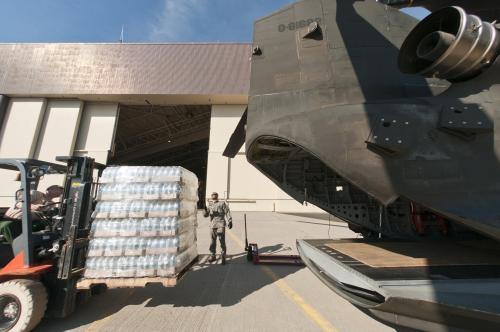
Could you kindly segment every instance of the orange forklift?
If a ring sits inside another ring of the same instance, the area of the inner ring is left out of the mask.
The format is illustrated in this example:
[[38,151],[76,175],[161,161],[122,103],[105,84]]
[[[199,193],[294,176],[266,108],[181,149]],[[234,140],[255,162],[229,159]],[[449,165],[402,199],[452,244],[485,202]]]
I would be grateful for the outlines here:
[[[82,276],[85,266],[86,250],[88,246],[92,212],[94,208],[98,181],[94,181],[94,176],[100,177],[105,165],[98,164],[90,157],[57,157],[56,160],[65,164],[59,164],[30,159],[0,159],[0,169],[18,171],[20,175],[21,188],[15,195],[22,204],[22,220],[6,221],[4,231],[0,238],[0,332],[9,331],[21,332],[33,330],[45,315],[52,317],[66,317],[74,311],[76,302],[87,297],[89,292],[83,293],[76,288],[76,282]],[[31,192],[37,189],[41,178],[54,174],[65,175],[62,200],[34,217],[31,210]],[[10,234],[9,225],[18,227],[20,231],[12,237],[4,235]],[[94,289],[97,293],[103,289]]]

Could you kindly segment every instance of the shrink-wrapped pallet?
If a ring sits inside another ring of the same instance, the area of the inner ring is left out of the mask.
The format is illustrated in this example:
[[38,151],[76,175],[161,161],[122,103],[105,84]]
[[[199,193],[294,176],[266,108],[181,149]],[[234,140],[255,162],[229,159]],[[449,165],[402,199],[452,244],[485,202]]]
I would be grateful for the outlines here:
[[92,218],[91,239],[87,255],[85,278],[131,278],[154,277],[172,277],[179,273],[197,257],[196,236],[197,195],[198,181],[195,175],[182,167],[136,167],[122,166],[105,168],[97,196],[98,202]]

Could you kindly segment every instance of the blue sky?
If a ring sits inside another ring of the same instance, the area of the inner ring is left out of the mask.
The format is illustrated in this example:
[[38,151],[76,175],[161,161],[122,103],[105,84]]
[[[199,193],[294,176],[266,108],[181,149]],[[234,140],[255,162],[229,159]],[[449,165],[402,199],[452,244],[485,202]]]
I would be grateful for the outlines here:
[[[248,42],[252,39],[252,24],[256,20],[296,0],[0,0],[0,42],[115,42],[119,40],[122,23],[125,27],[125,42]],[[425,16],[425,11],[412,8],[411,13],[418,17]]]

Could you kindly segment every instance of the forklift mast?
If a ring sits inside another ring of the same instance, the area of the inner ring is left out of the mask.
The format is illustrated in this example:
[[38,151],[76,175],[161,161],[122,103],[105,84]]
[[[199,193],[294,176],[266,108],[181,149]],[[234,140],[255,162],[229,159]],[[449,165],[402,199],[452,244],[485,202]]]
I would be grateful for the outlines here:
[[97,184],[93,180],[95,171],[97,171],[97,179],[99,179],[105,166],[97,163],[90,157],[57,157],[56,161],[67,162],[67,173],[65,178],[64,191],[59,217],[62,221],[61,251],[56,273],[56,278],[51,278],[55,285],[50,288],[53,292],[50,297],[52,303],[49,306],[52,316],[59,317],[65,317],[74,311],[75,301],[77,293],[76,283],[83,273],[85,265],[86,251],[88,246],[92,211],[93,211]]

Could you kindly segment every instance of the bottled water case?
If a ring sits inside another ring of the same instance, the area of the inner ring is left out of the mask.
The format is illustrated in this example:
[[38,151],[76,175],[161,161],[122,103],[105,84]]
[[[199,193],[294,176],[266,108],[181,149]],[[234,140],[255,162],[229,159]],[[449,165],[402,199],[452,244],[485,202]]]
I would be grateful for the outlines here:
[[171,277],[179,273],[197,257],[196,237],[198,189],[198,180],[195,174],[181,167],[116,166],[106,168],[103,172],[97,198],[98,202],[94,212],[85,275],[86,279],[101,278]]

